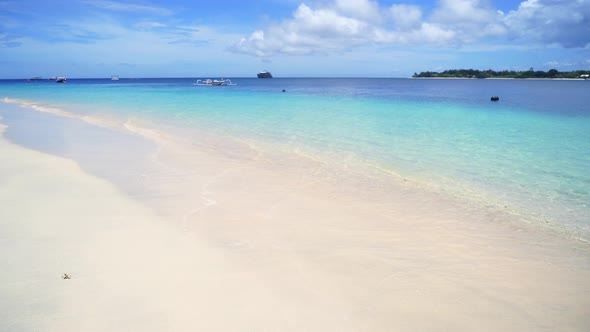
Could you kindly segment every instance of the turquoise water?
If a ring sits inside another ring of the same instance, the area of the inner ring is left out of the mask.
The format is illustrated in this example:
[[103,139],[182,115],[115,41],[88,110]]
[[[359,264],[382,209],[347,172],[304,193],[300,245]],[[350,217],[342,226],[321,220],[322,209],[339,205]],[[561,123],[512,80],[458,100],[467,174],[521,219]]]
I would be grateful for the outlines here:
[[[431,188],[510,210],[530,220],[550,223],[566,231],[585,236],[590,233],[590,113],[585,104],[585,97],[590,91],[590,81],[462,80],[364,79],[231,79],[238,86],[216,87],[196,87],[191,79],[139,79],[114,82],[106,80],[71,80],[65,85],[46,82],[0,81],[0,97],[30,100],[75,112],[119,118],[148,119],[151,124],[197,131],[205,129],[240,139],[271,143],[287,151],[302,151],[328,160],[372,167],[386,176],[394,174],[425,184]],[[493,103],[488,100],[493,95],[500,95],[500,102]]]

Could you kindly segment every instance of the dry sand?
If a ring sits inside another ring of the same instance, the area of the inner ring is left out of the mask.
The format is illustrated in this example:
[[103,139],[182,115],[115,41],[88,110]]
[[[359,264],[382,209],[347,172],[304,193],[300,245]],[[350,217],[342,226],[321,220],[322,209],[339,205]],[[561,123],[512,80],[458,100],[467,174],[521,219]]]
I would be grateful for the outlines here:
[[[590,329],[590,253],[588,245],[509,220],[510,215],[477,207],[396,181],[374,183],[362,178],[339,179],[318,161],[270,153],[212,140],[182,143],[126,125],[150,139],[149,145],[130,156],[141,163],[121,160],[129,143],[129,133],[103,128],[89,139],[87,128],[63,119],[41,131],[17,125],[18,109],[3,110],[21,135],[21,145],[28,136],[39,142],[62,132],[65,140],[35,147],[41,150],[51,150],[56,156],[21,147],[0,139],[0,299],[0,331],[462,331],[586,331]],[[72,280],[60,279],[63,273],[71,274]]]

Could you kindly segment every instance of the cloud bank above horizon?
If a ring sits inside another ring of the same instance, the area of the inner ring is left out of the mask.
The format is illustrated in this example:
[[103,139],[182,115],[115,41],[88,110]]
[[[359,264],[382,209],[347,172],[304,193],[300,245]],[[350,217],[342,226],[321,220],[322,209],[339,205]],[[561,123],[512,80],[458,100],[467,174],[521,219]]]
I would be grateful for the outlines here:
[[491,1],[481,0],[440,0],[428,16],[420,6],[400,3],[382,7],[378,2],[369,0],[335,0],[331,2],[322,2],[313,7],[301,3],[290,18],[274,23],[263,29],[254,31],[250,36],[243,38],[232,47],[235,51],[263,57],[278,54],[291,54],[296,55],[322,53],[345,50],[366,44],[385,45],[427,45],[437,47],[461,47],[472,43],[489,41],[496,42],[510,41],[531,44],[553,45],[568,48],[590,48],[590,1],[583,0],[571,1],[541,0],[528,0],[521,3],[517,9],[505,13],[492,7]]

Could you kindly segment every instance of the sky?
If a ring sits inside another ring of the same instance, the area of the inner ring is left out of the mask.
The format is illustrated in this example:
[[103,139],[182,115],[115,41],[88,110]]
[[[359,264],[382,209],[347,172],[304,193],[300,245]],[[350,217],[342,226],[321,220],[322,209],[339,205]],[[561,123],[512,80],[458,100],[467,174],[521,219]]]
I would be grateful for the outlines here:
[[546,70],[554,68],[562,71],[590,69],[590,0],[255,0],[132,0],[0,0],[0,78],[50,77],[64,75],[70,78],[127,77],[255,77],[256,73],[264,69],[271,71],[275,77],[409,77],[415,72],[463,68],[505,70]]

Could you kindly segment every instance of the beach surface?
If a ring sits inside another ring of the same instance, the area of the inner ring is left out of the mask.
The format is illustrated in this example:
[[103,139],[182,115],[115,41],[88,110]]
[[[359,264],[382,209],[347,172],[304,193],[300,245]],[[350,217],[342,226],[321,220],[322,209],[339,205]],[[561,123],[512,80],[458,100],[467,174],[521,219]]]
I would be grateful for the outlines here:
[[[427,191],[399,178],[368,180],[364,177],[339,177],[314,158],[283,154],[205,134],[198,140],[185,142],[128,122],[113,123],[44,112],[0,102],[0,207],[0,330],[5,331],[289,331],[587,331],[590,327],[590,245],[532,225],[512,221],[510,214],[467,204],[462,200]],[[66,272],[72,279],[61,279]]]

